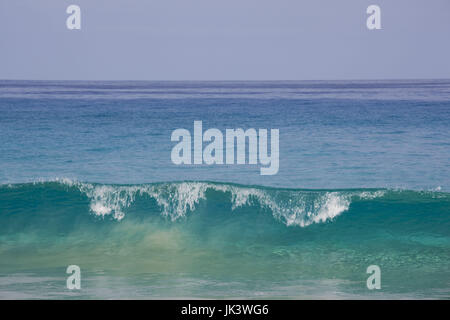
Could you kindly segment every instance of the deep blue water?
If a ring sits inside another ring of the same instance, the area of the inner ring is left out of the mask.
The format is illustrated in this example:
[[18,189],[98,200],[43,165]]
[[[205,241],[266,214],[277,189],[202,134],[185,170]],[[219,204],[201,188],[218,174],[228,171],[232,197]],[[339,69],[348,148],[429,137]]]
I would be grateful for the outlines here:
[[[0,81],[0,298],[362,298],[450,298],[450,80],[420,81],[288,82],[78,82]],[[256,165],[174,165],[169,156],[175,143],[170,141],[172,130],[184,128],[192,132],[194,120],[201,120],[204,128],[280,129],[280,167],[277,175],[263,176]],[[71,264],[80,265],[83,274],[82,291],[68,291],[65,287],[65,268]],[[366,267],[374,264],[381,267],[383,289],[371,291],[366,288]]]
[[[299,188],[326,188],[397,187],[409,189],[450,189],[450,81],[357,82],[187,82],[174,83],[158,82],[0,82],[0,135],[2,139],[0,148],[0,182],[21,182],[66,177],[84,181],[116,183],[143,183],[182,180],[203,180]],[[175,166],[170,159],[170,152],[175,143],[170,141],[171,132],[178,128],[186,128],[192,132],[194,120],[203,120],[203,129],[218,128],[224,132],[224,128],[278,128],[280,132],[280,169],[276,176],[259,176],[259,166]]]

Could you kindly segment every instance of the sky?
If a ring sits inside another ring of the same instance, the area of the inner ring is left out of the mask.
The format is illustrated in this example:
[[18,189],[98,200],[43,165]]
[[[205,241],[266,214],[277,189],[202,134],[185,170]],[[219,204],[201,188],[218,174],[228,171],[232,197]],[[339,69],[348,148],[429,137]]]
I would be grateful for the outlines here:
[[[312,80],[450,78],[450,0],[203,0],[18,0],[0,0],[0,79],[59,80]],[[366,27],[367,7],[373,3],[381,7],[381,30],[370,30]],[[66,28],[67,8],[71,3],[81,7],[81,30],[70,30]]]

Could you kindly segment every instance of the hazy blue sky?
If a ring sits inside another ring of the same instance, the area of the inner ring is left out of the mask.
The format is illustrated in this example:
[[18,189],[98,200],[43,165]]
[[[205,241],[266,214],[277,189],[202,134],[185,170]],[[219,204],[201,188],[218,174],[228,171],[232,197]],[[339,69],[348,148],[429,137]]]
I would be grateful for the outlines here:
[[[204,0],[38,0],[0,0],[0,79],[91,79],[204,80],[351,79],[410,78],[450,78],[450,0]],[[66,7],[71,4],[80,5],[82,12],[82,30],[68,30],[66,26]],[[381,8],[382,30],[369,31],[366,27],[366,8],[371,4],[378,4]]]

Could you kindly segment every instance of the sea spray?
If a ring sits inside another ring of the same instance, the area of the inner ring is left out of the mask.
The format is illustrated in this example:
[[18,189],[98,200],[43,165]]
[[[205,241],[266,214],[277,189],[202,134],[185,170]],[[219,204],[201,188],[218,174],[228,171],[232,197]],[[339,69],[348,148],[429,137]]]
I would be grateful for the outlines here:
[[79,182],[67,179],[59,179],[55,181],[65,185],[77,188],[90,199],[90,209],[93,214],[100,216],[111,215],[118,220],[123,219],[125,215],[124,210],[132,204],[137,196],[146,195],[154,199],[162,209],[161,214],[169,218],[173,221],[185,217],[188,211],[194,211],[197,205],[202,201],[207,200],[206,192],[210,190],[224,193],[229,195],[233,210],[256,202],[263,209],[270,209],[274,217],[288,225],[305,227],[313,223],[325,222],[334,218],[348,209],[352,198],[375,198],[383,195],[385,190],[367,191],[322,191],[268,188],[264,187],[254,187],[208,182],[179,182],[148,184],[127,186],[94,184]]

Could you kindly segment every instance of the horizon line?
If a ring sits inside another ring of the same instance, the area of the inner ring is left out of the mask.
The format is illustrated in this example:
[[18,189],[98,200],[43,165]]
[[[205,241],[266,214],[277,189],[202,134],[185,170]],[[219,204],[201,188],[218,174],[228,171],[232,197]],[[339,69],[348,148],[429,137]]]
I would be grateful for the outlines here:
[[18,81],[29,82],[33,81],[62,82],[297,82],[330,81],[401,81],[435,81],[450,80],[450,77],[446,78],[376,78],[332,79],[243,79],[239,80],[235,79],[234,80],[226,79],[221,80],[217,79],[212,80],[204,79],[206,80],[194,79],[166,79],[162,80],[152,79],[6,79],[0,78],[0,81]]

